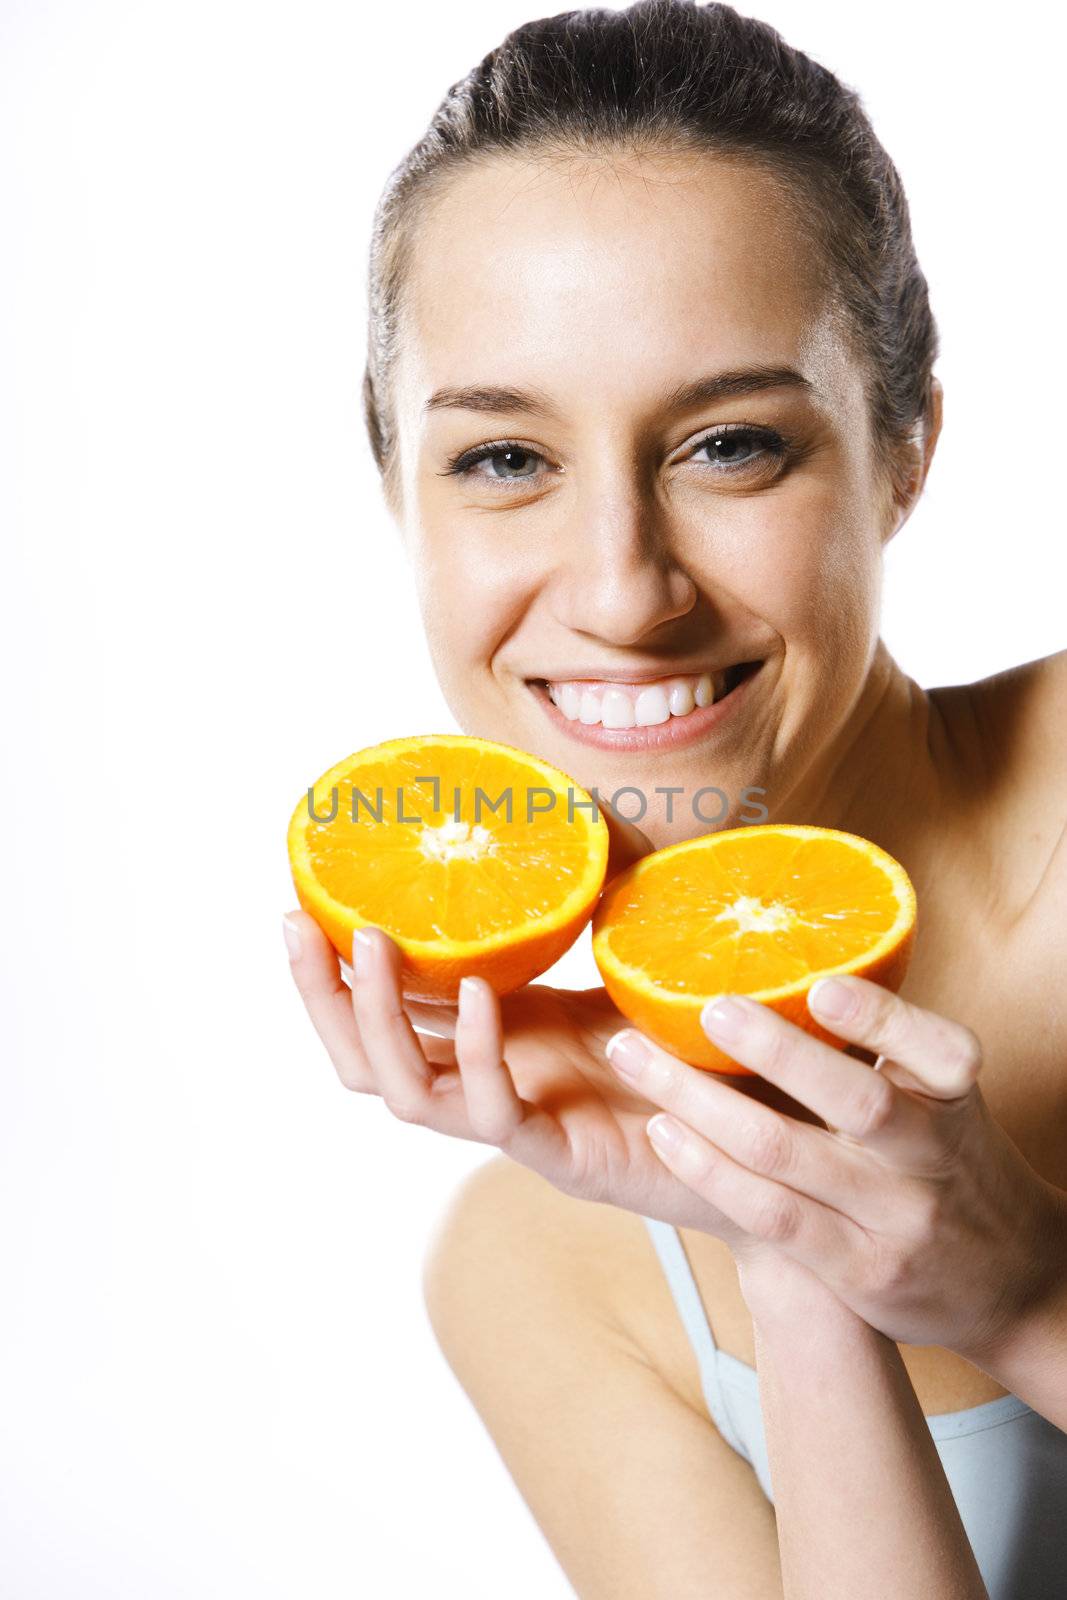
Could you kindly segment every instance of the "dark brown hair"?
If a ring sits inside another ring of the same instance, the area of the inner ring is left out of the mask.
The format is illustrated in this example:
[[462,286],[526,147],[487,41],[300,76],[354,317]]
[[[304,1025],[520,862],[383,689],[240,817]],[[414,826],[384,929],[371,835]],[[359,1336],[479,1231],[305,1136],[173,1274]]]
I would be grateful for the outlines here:
[[729,5],[688,0],[641,0],[624,10],[584,9],[528,22],[513,31],[444,96],[423,136],[390,175],[375,212],[370,255],[368,353],[363,385],[364,414],[373,454],[391,499],[395,490],[396,444],[389,390],[406,268],[426,203],[456,169],[495,154],[541,155],[651,151],[693,151],[745,158],[777,177],[802,232],[816,247],[844,329],[864,365],[873,437],[894,482],[898,447],[930,421],[931,371],[939,347],[926,284],[913,247],[908,206],[898,173],[876,136],[856,92],[761,21],[741,15]]

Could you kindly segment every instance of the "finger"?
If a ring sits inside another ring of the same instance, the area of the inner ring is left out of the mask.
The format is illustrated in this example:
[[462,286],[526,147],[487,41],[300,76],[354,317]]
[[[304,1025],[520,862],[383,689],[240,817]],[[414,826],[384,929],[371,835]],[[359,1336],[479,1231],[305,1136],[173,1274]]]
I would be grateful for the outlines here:
[[491,985],[484,979],[472,976],[461,979],[455,1041],[455,1052],[462,1082],[470,1126],[475,1135],[503,1149],[525,1118],[524,1105],[517,1093],[503,1056],[503,1033],[499,1003]]
[[[364,1051],[381,1094],[390,1111],[400,1119],[456,1138],[486,1140],[471,1125],[460,1071],[435,1073],[427,1060],[405,1011],[401,989],[401,954],[395,943],[380,929],[365,926],[354,936],[354,1007]],[[548,1175],[570,1158],[567,1139],[557,1119],[529,1102],[520,1101],[521,1116],[509,1152],[518,1160]],[[486,1063],[476,1063],[476,1072]]]
[[374,1077],[364,1053],[348,990],[341,979],[337,953],[309,913],[297,909],[286,914],[282,925],[292,931],[286,935],[292,975],[313,1025],[345,1087],[358,1092],[376,1092]]
[[353,942],[353,1008],[363,1048],[380,1094],[391,1112],[403,1121],[424,1122],[428,1109],[434,1072],[423,1053],[413,1027],[405,1013],[400,984],[400,953],[394,942],[379,928],[365,927],[356,930]]
[[976,1082],[983,1062],[980,1040],[969,1027],[907,1001],[881,985],[853,975],[818,980],[807,995],[810,1013],[837,1035],[872,1050],[886,1059],[885,1072],[890,1066],[902,1068],[909,1082],[894,1072],[894,1080],[938,1100],[964,1097]]
[[755,1239],[771,1243],[822,1276],[832,1272],[840,1281],[863,1263],[863,1246],[867,1238],[865,1231],[847,1217],[766,1178],[754,1174],[696,1132],[661,1113],[647,1123],[648,1137],[659,1158],[679,1180]]
[[875,1074],[869,1067],[807,1033],[769,1007],[743,994],[719,995],[704,1008],[700,1022],[710,1037],[734,1058],[784,1090],[823,1119],[835,1132],[877,1148],[917,1157],[934,1151],[936,1137],[929,1115],[921,1103],[894,1086],[884,1071]]
[[605,882],[609,882],[615,876],[632,863],[653,851],[654,847],[647,835],[631,821],[616,811],[602,796],[598,801],[598,807],[608,828],[609,838],[609,851]]
[[632,1030],[622,1030],[609,1041],[607,1051],[612,1067],[642,1094],[748,1171],[831,1208],[865,1227],[882,1226],[893,1201],[894,1175],[884,1167],[872,1174],[869,1156],[819,1127],[802,1123],[767,1106],[711,1074],[687,1065]]
[[[424,1052],[430,1061],[454,1061],[454,1051],[450,1049],[444,1050],[429,1046],[429,1041],[450,1041],[454,1038],[455,1028],[456,1008],[445,1003],[432,1003],[412,1000],[404,996],[404,1008],[421,1039],[426,1041],[423,1045]],[[353,969],[350,964],[339,958],[341,976],[351,991],[354,981]]]

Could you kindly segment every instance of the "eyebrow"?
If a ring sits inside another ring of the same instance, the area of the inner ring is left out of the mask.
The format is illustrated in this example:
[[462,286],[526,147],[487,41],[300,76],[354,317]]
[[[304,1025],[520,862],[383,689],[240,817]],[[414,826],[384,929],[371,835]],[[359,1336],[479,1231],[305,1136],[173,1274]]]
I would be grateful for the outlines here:
[[[683,410],[718,400],[779,388],[798,388],[810,393],[815,391],[812,382],[794,369],[786,366],[754,366],[710,374],[667,390],[660,397],[661,409],[674,411]],[[455,408],[484,413],[516,413],[555,417],[558,413],[551,400],[540,391],[497,386],[473,385],[456,387],[448,386],[435,390],[424,404],[424,411]]]

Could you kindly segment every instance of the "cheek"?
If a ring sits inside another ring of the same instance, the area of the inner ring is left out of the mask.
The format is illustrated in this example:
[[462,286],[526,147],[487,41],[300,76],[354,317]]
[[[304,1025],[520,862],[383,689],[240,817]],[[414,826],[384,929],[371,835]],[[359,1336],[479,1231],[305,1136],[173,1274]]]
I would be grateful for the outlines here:
[[497,554],[485,548],[485,541],[452,525],[446,530],[423,529],[412,542],[412,561],[423,624],[432,659],[442,681],[460,682],[479,667],[487,667],[499,639],[508,631],[517,612],[518,587]]
[[873,523],[871,504],[848,474],[828,473],[823,477],[817,475],[797,484],[777,502],[764,501],[761,508],[764,524],[753,542],[760,555],[748,564],[746,591],[759,614],[794,648],[807,648],[822,657],[832,650],[859,654],[865,651],[872,626],[876,625],[881,583],[881,549]]
[[862,529],[845,522],[835,525],[822,524],[819,538],[794,553],[786,582],[780,588],[780,627],[787,641],[809,645],[818,656],[862,654],[877,615],[880,591],[878,562]]

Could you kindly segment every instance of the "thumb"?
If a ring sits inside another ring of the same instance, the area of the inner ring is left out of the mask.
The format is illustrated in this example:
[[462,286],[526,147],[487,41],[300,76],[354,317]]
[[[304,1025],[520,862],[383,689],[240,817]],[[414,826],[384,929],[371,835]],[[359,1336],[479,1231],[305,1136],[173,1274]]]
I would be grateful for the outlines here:
[[612,808],[609,802],[598,797],[598,807],[607,825],[609,834],[609,851],[605,883],[642,857],[654,851],[655,847],[646,834],[631,821],[623,817]]

